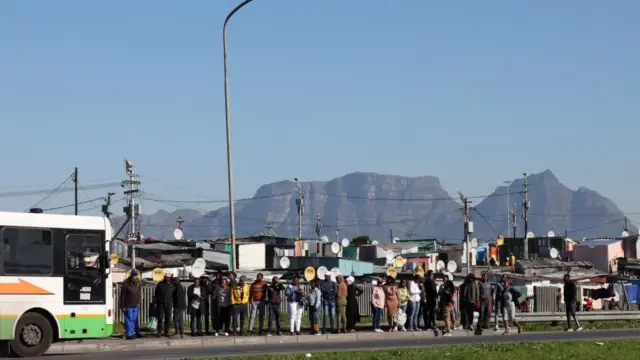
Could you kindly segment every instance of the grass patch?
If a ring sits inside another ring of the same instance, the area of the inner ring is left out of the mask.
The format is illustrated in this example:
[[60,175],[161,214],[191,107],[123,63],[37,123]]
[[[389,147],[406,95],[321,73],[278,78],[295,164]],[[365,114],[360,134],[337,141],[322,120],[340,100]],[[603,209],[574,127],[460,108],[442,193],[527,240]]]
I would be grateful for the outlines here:
[[[594,341],[538,342],[522,342],[515,344],[504,344],[488,343],[473,345],[466,345],[435,347],[412,349],[398,349],[370,351],[326,352],[313,352],[311,359],[326,360],[341,360],[347,358],[353,360],[404,360],[409,359],[432,360],[471,360],[475,359],[508,360],[520,359],[535,360],[563,360],[630,359],[635,358],[640,350],[640,340],[617,340],[615,341],[603,341],[599,344]],[[224,359],[242,360],[291,360],[306,359],[305,354],[294,354],[290,355],[267,355],[228,357]],[[218,357],[198,357],[199,360],[212,359],[223,359]]]

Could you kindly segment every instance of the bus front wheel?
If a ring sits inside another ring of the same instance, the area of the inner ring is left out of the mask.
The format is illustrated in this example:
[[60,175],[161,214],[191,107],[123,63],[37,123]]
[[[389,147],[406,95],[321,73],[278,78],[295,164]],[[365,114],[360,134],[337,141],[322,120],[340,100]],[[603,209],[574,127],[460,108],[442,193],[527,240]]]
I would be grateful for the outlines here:
[[48,320],[40,313],[30,312],[23,315],[18,322],[14,338],[11,342],[11,348],[14,353],[20,357],[34,357],[44,355],[52,344],[53,336],[53,331],[52,326]]

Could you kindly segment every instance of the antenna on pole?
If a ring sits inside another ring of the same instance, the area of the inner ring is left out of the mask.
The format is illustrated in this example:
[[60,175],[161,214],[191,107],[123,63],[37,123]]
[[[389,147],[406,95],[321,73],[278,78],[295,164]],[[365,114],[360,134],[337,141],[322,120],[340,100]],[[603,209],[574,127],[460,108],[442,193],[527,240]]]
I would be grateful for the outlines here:
[[134,172],[132,162],[125,158],[125,171],[129,178],[121,183],[121,186],[126,189],[124,193],[128,200],[128,205],[123,209],[130,221],[130,225],[129,238],[131,246],[131,255],[132,269],[135,269],[135,244],[140,241],[139,223],[136,221],[139,214],[139,206],[136,202],[136,199],[139,192],[138,186],[141,184]]
[[74,172],[73,179],[74,177],[74,214],[78,216],[78,204],[79,206],[78,199],[78,167],[75,167]]
[[113,192],[109,192],[106,199],[105,198],[106,204],[104,205],[102,205],[102,212],[108,219],[113,214],[109,212],[109,208],[111,204],[111,199],[114,194],[115,196],[115,193]]
[[524,210],[523,214],[524,224],[524,232],[525,234],[523,246],[524,253],[523,255],[525,260],[529,260],[528,245],[528,240],[527,235],[529,232],[528,219],[528,215],[530,207],[530,202],[528,198],[528,181],[527,174],[523,172],[524,180],[524,198],[522,203]]

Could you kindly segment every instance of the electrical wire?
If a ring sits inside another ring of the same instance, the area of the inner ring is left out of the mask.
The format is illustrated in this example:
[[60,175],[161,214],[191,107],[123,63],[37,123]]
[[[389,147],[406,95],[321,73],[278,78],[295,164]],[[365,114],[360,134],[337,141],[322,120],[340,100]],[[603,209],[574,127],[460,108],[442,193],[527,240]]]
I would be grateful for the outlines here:
[[25,210],[25,212],[30,210],[30,209],[34,208],[45,201],[52,196],[58,192],[69,180],[69,179],[73,177],[73,174],[65,178],[65,179],[60,185],[51,191],[43,198]]
[[[71,204],[60,206],[44,209],[41,210],[45,211],[49,211],[63,209],[73,207],[77,204],[73,203],[75,204]],[[103,197],[98,197],[100,198],[96,198],[89,200],[78,202],[78,205],[89,204],[87,203],[92,203],[99,200],[105,200],[105,198]]]
[[[48,189],[30,190],[22,191],[4,192],[0,192],[0,198],[23,197],[27,196],[44,195],[54,193],[73,192],[75,189],[75,187],[64,187],[60,186],[54,189]],[[78,190],[95,190],[115,187],[120,185],[120,183],[114,183],[110,183],[94,184],[82,186],[78,186]],[[64,181],[63,185],[73,176],[72,175]]]

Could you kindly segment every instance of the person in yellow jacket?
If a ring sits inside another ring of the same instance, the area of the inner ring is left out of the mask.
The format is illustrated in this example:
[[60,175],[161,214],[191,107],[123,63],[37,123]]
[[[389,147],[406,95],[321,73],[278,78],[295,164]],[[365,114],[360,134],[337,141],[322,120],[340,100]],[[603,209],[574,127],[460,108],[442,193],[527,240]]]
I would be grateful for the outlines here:
[[244,327],[245,319],[248,307],[250,292],[250,286],[246,282],[246,276],[240,276],[239,282],[233,285],[231,289],[231,305],[232,303],[234,317],[233,318],[234,335],[240,335],[247,336]]

